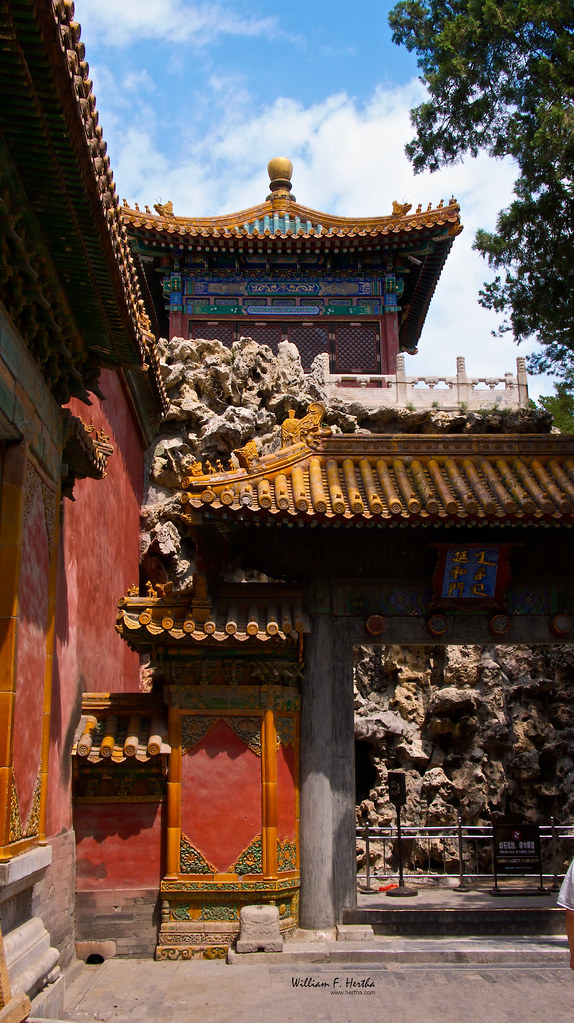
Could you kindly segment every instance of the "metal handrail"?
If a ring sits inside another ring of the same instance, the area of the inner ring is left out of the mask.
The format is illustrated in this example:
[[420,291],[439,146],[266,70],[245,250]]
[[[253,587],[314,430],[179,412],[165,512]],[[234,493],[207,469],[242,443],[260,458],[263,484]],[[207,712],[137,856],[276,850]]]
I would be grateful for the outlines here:
[[[430,826],[408,825],[401,825],[402,840],[423,839],[438,839],[456,841],[458,846],[459,878],[459,887],[465,888],[466,877],[487,877],[493,875],[493,825],[465,825],[459,815],[456,823]],[[398,841],[397,827],[392,825],[366,825],[357,829],[356,838],[365,841],[366,867],[366,888],[370,887],[371,872],[370,861],[370,847],[371,841],[383,842],[383,864],[386,864],[386,843]],[[541,824],[539,828],[540,841],[551,842],[550,856],[551,870],[542,876],[553,877],[553,888],[557,887],[558,874],[557,867],[557,840],[562,839],[574,839],[574,825],[558,824],[553,816],[548,824]],[[491,870],[489,874],[480,873],[478,866],[478,844],[481,840],[490,842]],[[475,842],[475,850],[477,870],[473,874],[465,870],[463,844],[465,842]],[[446,863],[443,855],[444,872],[411,872],[411,876],[426,878],[449,876],[446,870]],[[359,879],[364,875],[358,873]]]

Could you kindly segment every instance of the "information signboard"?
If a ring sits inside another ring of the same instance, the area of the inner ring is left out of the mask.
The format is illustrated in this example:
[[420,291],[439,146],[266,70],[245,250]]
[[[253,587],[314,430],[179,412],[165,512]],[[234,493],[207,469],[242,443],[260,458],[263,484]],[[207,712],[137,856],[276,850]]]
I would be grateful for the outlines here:
[[406,782],[404,772],[389,772],[387,777],[390,801],[397,807],[406,805]]
[[518,876],[539,875],[542,889],[542,869],[539,826],[534,824],[526,824],[507,822],[493,823],[494,862],[495,884],[498,876]]

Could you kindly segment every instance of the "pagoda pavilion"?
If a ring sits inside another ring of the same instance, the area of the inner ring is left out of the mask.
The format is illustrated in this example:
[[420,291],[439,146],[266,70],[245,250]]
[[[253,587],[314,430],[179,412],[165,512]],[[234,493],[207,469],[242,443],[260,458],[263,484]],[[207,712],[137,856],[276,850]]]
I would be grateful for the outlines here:
[[456,235],[461,231],[459,206],[455,200],[424,210],[394,201],[388,215],[365,218],[343,218],[298,205],[291,191],[292,164],[288,159],[276,158],[269,162],[270,192],[263,204],[220,217],[194,218],[174,216],[172,202],[134,210],[124,201],[123,214],[156,334],[169,337],[216,339],[230,347],[242,334],[270,347],[275,354],[280,341],[290,340],[299,350],[304,369],[308,370],[316,356],[328,352],[331,373],[394,374],[399,351],[415,353],[432,295]]

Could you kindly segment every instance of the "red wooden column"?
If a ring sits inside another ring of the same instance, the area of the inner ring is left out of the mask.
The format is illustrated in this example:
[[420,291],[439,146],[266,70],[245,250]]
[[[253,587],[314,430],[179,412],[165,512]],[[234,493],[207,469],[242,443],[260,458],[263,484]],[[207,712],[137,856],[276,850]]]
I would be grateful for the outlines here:
[[381,319],[381,338],[382,360],[381,372],[384,374],[392,374],[396,373],[396,360],[400,349],[398,325],[398,315],[395,311],[384,315]]

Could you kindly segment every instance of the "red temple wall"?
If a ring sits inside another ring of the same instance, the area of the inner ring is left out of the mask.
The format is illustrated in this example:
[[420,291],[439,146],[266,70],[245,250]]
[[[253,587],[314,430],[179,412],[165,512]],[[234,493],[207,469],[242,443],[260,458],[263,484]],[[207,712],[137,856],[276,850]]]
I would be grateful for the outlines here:
[[107,803],[103,804],[93,803],[77,803],[75,813],[77,891],[87,892],[111,889],[138,889],[147,888],[158,889],[164,872],[164,866],[162,857],[163,805],[155,803]]
[[74,487],[75,502],[63,500],[58,572],[54,674],[53,678],[47,833],[53,836],[71,824],[70,781],[71,763],[70,752],[75,728],[80,716],[81,696],[84,691],[137,691],[139,684],[139,658],[114,631],[117,600],[138,577],[139,551],[139,515],[143,492],[143,448],[120,377],[111,371],[102,371],[100,386],[107,399],[103,403],[94,396],[91,408],[74,399],[69,405],[71,412],[108,434],[114,450],[107,463],[107,476],[102,480],[81,479]]
[[43,496],[38,475],[34,472],[32,477],[37,483],[30,490],[30,506],[24,523],[19,591],[19,609],[20,615],[16,667],[15,714],[13,746],[13,770],[21,822],[24,827],[31,811],[35,789],[40,770],[44,683],[46,663],[46,638],[48,619],[49,545]]
[[261,757],[254,753],[223,719],[219,719],[209,732],[182,757],[182,797],[181,829],[191,843],[219,873],[229,871],[239,856],[261,832],[262,825],[261,788]]

